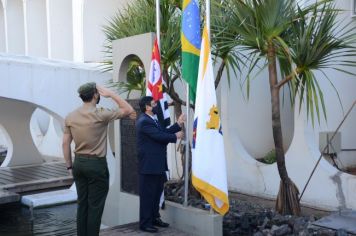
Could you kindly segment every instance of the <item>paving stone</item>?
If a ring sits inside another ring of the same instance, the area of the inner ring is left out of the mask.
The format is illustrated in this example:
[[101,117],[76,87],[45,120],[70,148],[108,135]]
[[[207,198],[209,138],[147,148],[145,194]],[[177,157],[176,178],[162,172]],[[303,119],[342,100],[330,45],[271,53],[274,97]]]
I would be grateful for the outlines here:
[[[144,232],[139,229],[138,223],[134,223],[125,225],[119,226],[117,226],[105,229],[100,231],[100,236],[114,236],[118,235],[137,236],[150,236],[153,234],[145,232]],[[189,234],[183,232],[172,227],[167,227],[169,228],[159,228],[159,232],[154,234],[154,235],[159,236],[189,236]]]

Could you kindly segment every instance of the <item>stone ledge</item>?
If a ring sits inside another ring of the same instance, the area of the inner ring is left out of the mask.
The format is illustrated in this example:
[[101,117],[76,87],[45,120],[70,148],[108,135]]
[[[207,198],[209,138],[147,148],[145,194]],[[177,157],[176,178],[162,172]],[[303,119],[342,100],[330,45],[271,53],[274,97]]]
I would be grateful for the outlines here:
[[18,202],[20,199],[20,195],[16,193],[1,189],[0,190],[0,204],[4,204],[14,202]]
[[223,230],[222,224],[223,220],[223,217],[217,214],[212,214],[208,211],[203,210],[191,207],[185,207],[179,204],[173,202],[167,201],[165,203],[165,210],[160,212],[163,220],[171,224],[171,226],[191,235],[217,236],[222,236]]

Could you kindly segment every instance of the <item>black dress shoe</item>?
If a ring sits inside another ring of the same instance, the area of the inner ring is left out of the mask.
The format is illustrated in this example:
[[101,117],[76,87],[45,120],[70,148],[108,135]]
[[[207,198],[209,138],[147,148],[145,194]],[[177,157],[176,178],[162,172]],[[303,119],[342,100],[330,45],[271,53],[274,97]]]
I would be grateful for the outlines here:
[[154,226],[163,227],[168,227],[169,225],[169,224],[164,222],[159,218],[158,218],[154,220],[153,223]]
[[147,226],[149,227],[140,227],[140,230],[151,233],[157,233],[158,231],[158,229],[157,228],[152,226]]

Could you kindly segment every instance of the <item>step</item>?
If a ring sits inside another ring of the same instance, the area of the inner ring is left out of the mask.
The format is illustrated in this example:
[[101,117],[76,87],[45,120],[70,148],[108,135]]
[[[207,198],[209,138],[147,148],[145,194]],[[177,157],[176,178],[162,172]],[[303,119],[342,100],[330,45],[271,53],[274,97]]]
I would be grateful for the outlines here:
[[28,195],[24,195],[21,200],[21,203],[29,207],[34,207],[32,208],[41,207],[55,205],[57,205],[74,202],[77,200],[77,195],[76,191],[69,189],[64,189],[66,190],[61,190],[46,192],[35,194]]

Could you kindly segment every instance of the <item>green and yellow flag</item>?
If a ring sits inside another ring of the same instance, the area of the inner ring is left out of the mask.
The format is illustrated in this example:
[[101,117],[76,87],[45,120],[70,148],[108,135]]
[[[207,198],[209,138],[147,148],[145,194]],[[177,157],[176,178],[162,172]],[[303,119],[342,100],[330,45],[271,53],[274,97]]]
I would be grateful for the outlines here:
[[200,18],[199,4],[197,0],[183,0],[182,13],[182,30],[181,34],[182,54],[182,76],[185,81],[189,84],[190,92],[190,98],[191,102],[195,103],[197,80],[199,64],[199,59],[201,43]]

